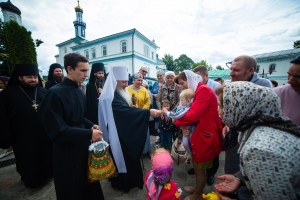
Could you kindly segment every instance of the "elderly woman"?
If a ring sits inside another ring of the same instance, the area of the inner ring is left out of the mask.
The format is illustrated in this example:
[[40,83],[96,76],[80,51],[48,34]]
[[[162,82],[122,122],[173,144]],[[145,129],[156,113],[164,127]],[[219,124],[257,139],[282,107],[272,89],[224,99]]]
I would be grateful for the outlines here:
[[[151,102],[150,97],[148,91],[145,87],[142,87],[143,81],[143,75],[139,73],[135,73],[133,76],[133,84],[127,87],[131,97],[134,94],[136,98],[136,105],[131,105],[138,108],[146,109],[150,109]],[[143,152],[143,154],[147,154],[149,157],[150,158],[151,147],[150,144],[150,140],[149,129],[148,131],[145,144],[145,146]]]
[[259,86],[249,82],[234,82],[230,83],[225,83],[225,87],[217,89],[219,96],[219,102],[220,106],[219,111],[223,121],[231,130],[226,134],[223,145],[226,150],[234,146],[239,142],[240,146],[238,150],[240,157],[241,166],[240,171],[234,175],[225,175],[217,177],[222,182],[214,186],[219,193],[229,193],[234,191],[240,186],[245,184],[255,199],[283,199],[290,200],[295,199],[300,199],[300,138],[300,128],[287,118],[282,115],[279,97],[269,88]]
[[177,80],[183,89],[191,88],[195,93],[193,102],[188,112],[181,118],[175,121],[175,126],[182,127],[184,135],[189,136],[190,131],[183,127],[192,124],[196,124],[194,132],[190,139],[191,148],[194,162],[193,163],[195,171],[196,181],[196,187],[187,186],[183,189],[193,194],[185,198],[185,200],[196,200],[202,195],[206,182],[206,177],[205,170],[211,168],[213,164],[213,159],[221,153],[222,131],[222,124],[218,114],[218,106],[215,94],[209,87],[203,84],[201,76],[196,74],[189,70],[185,70],[178,75]]
[[[156,109],[157,109],[157,104],[156,102],[158,93],[161,88],[163,84],[165,84],[164,76],[164,72],[163,70],[159,70],[158,72],[157,70],[157,82],[154,83],[152,87],[151,92],[153,96],[153,108]],[[154,128],[155,126],[154,135],[157,136],[156,140],[157,140],[156,142],[160,141],[159,140],[158,134],[157,132],[159,120],[159,118],[156,118],[154,119],[155,123]]]

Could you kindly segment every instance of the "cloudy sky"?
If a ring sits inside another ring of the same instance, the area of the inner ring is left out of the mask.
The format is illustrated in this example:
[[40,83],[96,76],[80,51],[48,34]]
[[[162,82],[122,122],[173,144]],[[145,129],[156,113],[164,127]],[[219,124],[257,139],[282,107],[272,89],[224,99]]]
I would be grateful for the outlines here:
[[[86,34],[86,39],[91,40],[135,28],[151,40],[154,38],[160,48],[158,52],[160,59],[165,53],[173,55],[174,59],[181,54],[186,54],[195,62],[205,60],[215,67],[218,63],[225,68],[225,63],[242,54],[252,55],[269,52],[289,49],[293,49],[293,42],[300,39],[300,0],[294,0],[178,0],[80,0],[80,5],[83,9],[83,21],[87,23]],[[22,21],[27,30],[32,31],[32,39],[40,39],[45,42],[37,50],[39,65],[46,75],[49,65],[55,62],[54,55],[58,54],[58,48],[54,45],[75,37],[73,22],[76,18],[74,8],[77,4],[77,0],[11,0],[11,2],[21,10]]]

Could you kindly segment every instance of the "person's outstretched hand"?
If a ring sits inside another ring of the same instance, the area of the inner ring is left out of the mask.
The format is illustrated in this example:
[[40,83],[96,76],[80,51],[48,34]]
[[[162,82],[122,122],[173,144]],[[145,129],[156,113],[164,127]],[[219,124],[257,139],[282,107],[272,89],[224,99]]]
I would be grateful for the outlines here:
[[162,114],[161,110],[154,109],[150,109],[150,116],[155,117],[155,118],[161,116]]
[[226,174],[224,175],[215,177],[217,178],[217,180],[221,183],[216,184],[215,187],[216,190],[221,193],[231,193],[238,189],[240,185],[241,184],[239,180],[238,181],[234,175]]

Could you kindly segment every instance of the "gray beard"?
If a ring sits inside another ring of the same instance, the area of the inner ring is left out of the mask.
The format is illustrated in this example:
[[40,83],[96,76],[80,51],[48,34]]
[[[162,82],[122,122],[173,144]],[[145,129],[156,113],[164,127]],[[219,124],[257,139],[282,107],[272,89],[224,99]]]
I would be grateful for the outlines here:
[[131,99],[129,91],[128,91],[126,87],[123,91],[123,89],[117,89],[117,91],[121,96],[128,104],[130,107],[131,103]]

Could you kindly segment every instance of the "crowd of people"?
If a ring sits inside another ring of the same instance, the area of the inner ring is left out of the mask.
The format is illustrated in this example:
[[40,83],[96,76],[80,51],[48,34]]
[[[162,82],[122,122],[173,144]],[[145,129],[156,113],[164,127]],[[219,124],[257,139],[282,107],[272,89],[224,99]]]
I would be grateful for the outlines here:
[[[16,65],[10,78],[0,76],[0,147],[6,150],[2,158],[14,152],[16,160],[16,168],[26,187],[33,188],[43,185],[53,177],[57,199],[104,199],[103,192],[99,181],[91,183],[87,181],[88,148],[91,143],[103,140],[109,143],[111,155],[117,168],[118,174],[110,179],[111,187],[128,192],[133,188],[146,188],[145,199],[181,199],[182,190],[178,186],[190,194],[185,200],[201,199],[205,185],[213,185],[220,199],[300,199],[300,114],[298,106],[300,99],[300,55],[293,59],[288,71],[288,84],[277,87],[276,82],[259,77],[255,70],[257,64],[254,58],[245,55],[236,57],[231,64],[230,81],[225,81],[220,78],[212,80],[208,77],[208,72],[206,66],[198,66],[192,70],[185,70],[176,75],[173,71],[157,71],[157,81],[150,88],[145,78],[148,72],[146,67],[141,67],[138,72],[129,77],[127,66],[112,66],[107,74],[103,63],[92,64],[88,85],[83,84],[88,76],[89,67],[88,60],[83,56],[72,52],[64,56],[64,67],[67,74],[64,78],[62,65],[55,63],[50,65],[48,79],[44,85],[38,73],[38,67],[33,64],[20,64]],[[196,184],[190,186],[178,185],[172,180],[173,162],[170,152],[172,144],[182,133],[182,142],[193,167],[187,173],[195,176]],[[162,148],[157,149],[152,154],[150,146],[150,133],[160,139]],[[219,164],[219,154],[225,150],[224,175],[215,177]],[[152,170],[144,175],[141,160],[145,157],[152,157]],[[149,125],[149,120],[153,120],[153,132]]]

